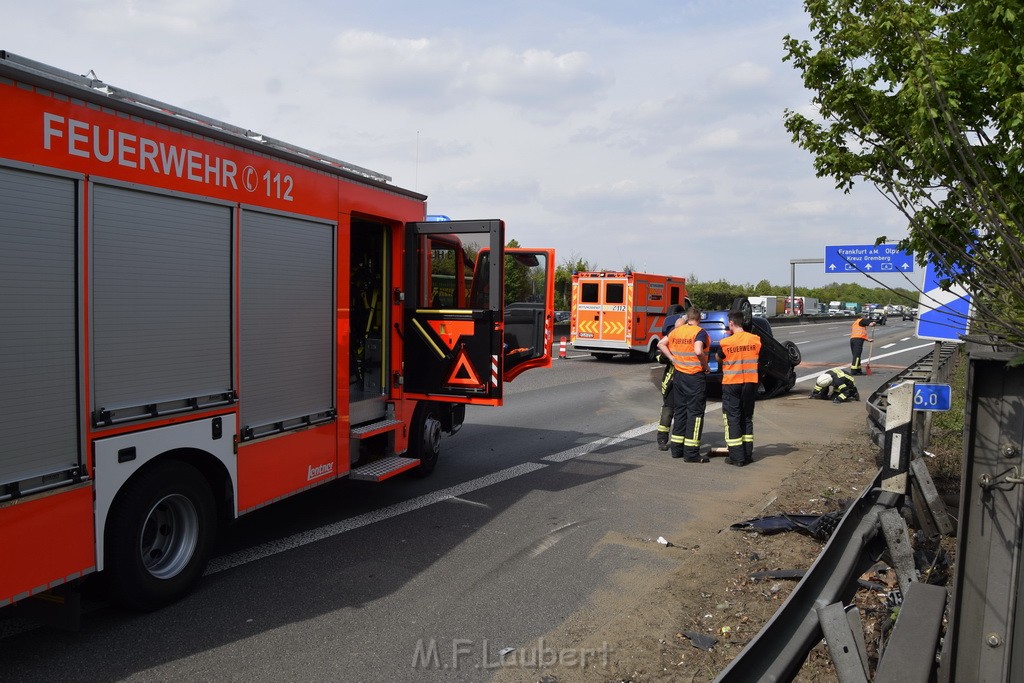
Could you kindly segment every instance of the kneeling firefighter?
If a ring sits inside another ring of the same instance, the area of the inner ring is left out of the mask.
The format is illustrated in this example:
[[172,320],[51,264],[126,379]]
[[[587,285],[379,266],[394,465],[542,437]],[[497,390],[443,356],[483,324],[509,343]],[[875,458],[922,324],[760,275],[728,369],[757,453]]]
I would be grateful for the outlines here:
[[810,398],[825,400],[831,397],[834,403],[841,403],[859,400],[859,393],[856,387],[854,378],[842,370],[830,370],[821,374],[817,379]]

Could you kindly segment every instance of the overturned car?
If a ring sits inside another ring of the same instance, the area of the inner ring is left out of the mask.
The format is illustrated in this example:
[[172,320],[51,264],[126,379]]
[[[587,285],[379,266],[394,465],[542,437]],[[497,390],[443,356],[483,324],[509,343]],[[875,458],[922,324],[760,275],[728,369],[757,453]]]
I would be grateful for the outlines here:
[[762,340],[758,366],[760,383],[758,389],[758,398],[769,398],[788,392],[795,386],[796,380],[795,368],[802,360],[799,348],[791,341],[782,342],[775,338],[769,321],[765,318],[752,315],[750,303],[744,296],[735,300],[729,310],[702,311],[699,326],[709,333],[711,344],[709,359],[711,371],[707,376],[708,391],[721,389],[722,371],[717,357],[721,340],[728,335],[728,318],[731,311],[740,311],[744,317],[744,327]]

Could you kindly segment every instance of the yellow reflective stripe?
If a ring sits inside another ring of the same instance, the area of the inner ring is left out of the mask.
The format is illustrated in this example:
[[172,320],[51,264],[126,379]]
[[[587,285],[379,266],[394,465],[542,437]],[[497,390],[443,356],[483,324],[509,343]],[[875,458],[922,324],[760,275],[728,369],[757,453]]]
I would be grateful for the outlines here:
[[659,424],[657,428],[658,433],[659,432],[670,432],[670,427]]
[[674,434],[670,436],[670,440],[672,443],[683,444],[685,443],[685,439],[681,436],[679,436]]
[[414,317],[412,320],[414,326],[427,343],[432,347],[441,359],[445,359],[445,354],[437,345],[418,321]]

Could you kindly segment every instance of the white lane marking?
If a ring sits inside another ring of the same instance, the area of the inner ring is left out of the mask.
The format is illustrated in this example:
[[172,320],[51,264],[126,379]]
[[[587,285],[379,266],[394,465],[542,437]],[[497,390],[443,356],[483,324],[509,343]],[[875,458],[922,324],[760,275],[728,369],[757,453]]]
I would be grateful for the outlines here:
[[288,537],[231,553],[211,560],[205,574],[213,574],[322,540],[409,512],[419,509],[440,501],[446,500],[547,467],[540,463],[528,462],[441,490],[332,524],[298,533]]
[[896,345],[895,341],[894,343],[887,344],[882,346],[881,348],[883,349],[887,349],[892,347]]
[[[885,354],[877,355],[871,360],[880,360],[880,359],[900,354],[925,348],[930,348],[934,347],[934,342],[930,342],[928,343],[902,349]],[[797,378],[797,382],[801,382],[817,378],[825,370],[821,370],[813,374]],[[848,367],[849,364],[841,364],[830,369],[838,369]]]
[[798,345],[810,343],[811,340],[804,340],[806,341],[795,342],[796,345]]
[[899,340],[900,342],[904,342],[909,340],[912,338],[910,337],[905,337]]
[[651,423],[637,428],[632,429],[615,436],[602,438],[592,442],[564,451],[541,458],[542,461],[551,462],[564,462],[588,453],[603,447],[613,445],[634,437],[647,433],[656,429],[659,423]]
[[487,508],[491,507],[484,503],[470,500],[456,496],[449,499],[450,500],[456,502],[479,507]]

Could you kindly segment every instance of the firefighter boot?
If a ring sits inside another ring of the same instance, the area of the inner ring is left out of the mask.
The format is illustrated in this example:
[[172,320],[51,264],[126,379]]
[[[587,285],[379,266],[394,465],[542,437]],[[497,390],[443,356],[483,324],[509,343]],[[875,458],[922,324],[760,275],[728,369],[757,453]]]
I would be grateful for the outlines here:
[[665,451],[669,450],[669,432],[657,431],[657,440],[658,450]]

